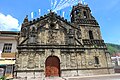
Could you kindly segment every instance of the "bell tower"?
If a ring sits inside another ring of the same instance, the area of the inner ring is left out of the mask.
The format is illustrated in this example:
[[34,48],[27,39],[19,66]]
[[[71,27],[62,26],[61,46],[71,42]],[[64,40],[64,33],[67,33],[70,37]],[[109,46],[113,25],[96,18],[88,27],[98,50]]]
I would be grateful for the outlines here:
[[91,11],[89,7],[87,6],[89,5],[83,5],[85,4],[78,3],[78,5],[74,6],[73,7],[71,13],[71,22],[75,22],[80,19],[91,19]]

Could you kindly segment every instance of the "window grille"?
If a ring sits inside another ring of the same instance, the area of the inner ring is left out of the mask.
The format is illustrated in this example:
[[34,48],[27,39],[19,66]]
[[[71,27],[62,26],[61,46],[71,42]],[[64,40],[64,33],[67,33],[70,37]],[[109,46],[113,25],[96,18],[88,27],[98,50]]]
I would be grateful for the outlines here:
[[12,43],[5,43],[3,49],[3,53],[11,53],[12,45]]

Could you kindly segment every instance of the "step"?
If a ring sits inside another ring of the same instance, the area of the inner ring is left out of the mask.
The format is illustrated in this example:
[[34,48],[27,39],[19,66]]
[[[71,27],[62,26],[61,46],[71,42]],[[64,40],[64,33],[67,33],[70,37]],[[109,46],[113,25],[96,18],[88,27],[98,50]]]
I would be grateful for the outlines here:
[[64,78],[58,77],[47,77],[43,80],[66,80]]

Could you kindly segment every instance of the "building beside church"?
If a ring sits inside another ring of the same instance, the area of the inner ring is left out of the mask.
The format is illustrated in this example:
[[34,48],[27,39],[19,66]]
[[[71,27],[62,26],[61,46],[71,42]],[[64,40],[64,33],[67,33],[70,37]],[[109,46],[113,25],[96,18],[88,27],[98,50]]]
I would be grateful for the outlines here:
[[114,66],[115,73],[120,73],[120,53],[113,53],[111,57],[113,66]]
[[16,61],[15,58],[15,53],[17,53],[18,38],[19,32],[7,31],[0,31],[0,79],[2,76],[6,76],[7,79],[9,79],[13,78],[14,71],[15,61]]
[[105,44],[103,39],[102,38],[99,25],[95,18],[92,16],[91,11],[88,5],[79,4],[75,6],[73,6],[70,16],[71,16],[71,20],[70,22],[65,19],[62,17],[51,11],[47,14],[31,21],[29,21],[27,15],[26,18],[25,18],[21,27],[19,42],[17,49],[18,49],[18,53],[16,55],[15,76],[18,78],[38,78],[55,76],[64,77],[79,76],[86,75],[90,75],[107,74],[114,73],[111,63],[110,55]]
[[0,51],[3,53],[15,53],[19,51],[17,51],[17,47],[18,43],[17,45],[18,41],[18,38],[19,32],[9,31],[0,31]]

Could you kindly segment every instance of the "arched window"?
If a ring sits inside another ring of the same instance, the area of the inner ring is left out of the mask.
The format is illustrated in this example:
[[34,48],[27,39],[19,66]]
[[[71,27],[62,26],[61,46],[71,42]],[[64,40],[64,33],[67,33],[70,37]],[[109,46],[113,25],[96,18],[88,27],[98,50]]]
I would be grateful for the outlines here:
[[84,18],[87,18],[87,14],[85,10],[84,12],[83,10]]
[[93,36],[93,34],[91,30],[89,32],[89,37],[90,39],[94,39]]
[[95,64],[99,64],[99,60],[98,57],[95,57]]

